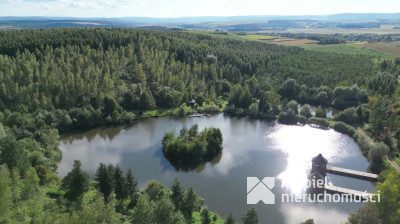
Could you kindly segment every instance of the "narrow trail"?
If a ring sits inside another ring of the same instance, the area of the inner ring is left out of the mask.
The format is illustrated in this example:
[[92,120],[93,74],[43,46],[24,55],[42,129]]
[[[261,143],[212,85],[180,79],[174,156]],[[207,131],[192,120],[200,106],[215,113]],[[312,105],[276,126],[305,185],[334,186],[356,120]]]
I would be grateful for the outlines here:
[[[374,145],[375,143],[370,137],[370,136],[365,133],[361,128],[357,128],[357,132],[364,137],[365,137],[365,138],[370,145]],[[391,160],[390,159],[388,156],[385,156],[386,161],[393,167],[400,173],[400,166],[395,162]]]
[[400,172],[400,166],[396,165],[398,164],[388,158],[389,157],[385,156],[386,161],[390,163],[397,171],[398,172]]
[[357,128],[357,132],[364,137],[365,137],[365,138],[370,145],[374,145],[375,143],[370,137],[370,136],[365,133],[361,128]]

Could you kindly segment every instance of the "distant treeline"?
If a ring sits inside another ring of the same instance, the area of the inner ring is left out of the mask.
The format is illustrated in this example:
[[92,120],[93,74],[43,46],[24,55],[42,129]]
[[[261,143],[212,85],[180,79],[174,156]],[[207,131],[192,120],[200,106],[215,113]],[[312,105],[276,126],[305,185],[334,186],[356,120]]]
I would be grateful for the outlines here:
[[337,34],[347,41],[357,41],[376,42],[384,42],[399,41],[400,39],[400,34]]
[[376,22],[371,22],[367,23],[345,23],[339,24],[336,26],[340,28],[351,29],[355,29],[372,28],[380,28],[381,24],[382,23]]
[[335,35],[314,34],[310,34],[302,33],[298,34],[296,33],[276,33],[278,34],[273,34],[275,35],[292,38],[297,39],[309,39],[318,41],[318,44],[324,45],[327,44],[338,44],[343,43],[346,41],[341,36]]
[[[325,44],[337,44],[344,43],[348,41],[355,41],[378,42],[383,42],[400,41],[400,34],[373,34],[369,33],[363,34],[342,34],[338,33],[334,34],[319,34],[297,33],[273,33],[274,36],[279,36],[297,39],[309,39],[318,41],[318,44],[324,45]],[[237,34],[241,35],[245,35],[246,33],[242,32]]]

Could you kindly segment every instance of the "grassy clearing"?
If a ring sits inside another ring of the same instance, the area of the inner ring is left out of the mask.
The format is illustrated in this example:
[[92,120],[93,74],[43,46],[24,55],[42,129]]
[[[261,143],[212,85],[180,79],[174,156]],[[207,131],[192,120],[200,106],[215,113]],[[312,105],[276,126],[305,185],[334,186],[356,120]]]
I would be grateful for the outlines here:
[[268,40],[272,40],[280,37],[271,36],[267,35],[242,35],[244,38],[254,40],[252,39],[257,40],[263,40],[261,41]]
[[251,35],[253,34],[240,35],[232,33],[215,31],[195,30],[189,30],[185,32],[206,35],[210,35],[214,37],[221,38],[237,40],[242,41],[255,41],[268,42],[270,41],[282,37],[278,37],[267,35]]
[[297,46],[302,47],[308,50],[318,51],[325,52],[330,52],[344,54],[359,54],[366,55],[379,59],[391,59],[395,57],[394,55],[389,54],[381,52],[364,47],[364,44],[356,43],[346,43],[344,44],[320,45],[316,44],[304,44],[294,45]]
[[275,43],[284,45],[288,45],[293,46],[314,44],[315,45],[318,41],[307,39],[299,39],[283,38],[279,38],[281,39],[276,39],[272,41],[269,42],[271,43]]
[[209,35],[213,37],[220,38],[236,40],[243,41],[260,41],[255,39],[245,38],[244,36],[231,33],[224,33],[216,31],[195,30],[194,30],[189,30],[185,32],[204,35]]

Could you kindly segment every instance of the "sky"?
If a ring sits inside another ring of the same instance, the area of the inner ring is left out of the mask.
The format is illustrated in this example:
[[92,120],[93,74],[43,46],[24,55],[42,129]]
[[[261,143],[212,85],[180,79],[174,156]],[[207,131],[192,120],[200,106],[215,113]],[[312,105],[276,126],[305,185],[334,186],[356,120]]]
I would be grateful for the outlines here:
[[0,16],[34,16],[79,17],[151,17],[162,18],[185,17],[210,16],[272,15],[324,15],[340,13],[395,13],[400,12],[400,0],[293,0],[0,0]]

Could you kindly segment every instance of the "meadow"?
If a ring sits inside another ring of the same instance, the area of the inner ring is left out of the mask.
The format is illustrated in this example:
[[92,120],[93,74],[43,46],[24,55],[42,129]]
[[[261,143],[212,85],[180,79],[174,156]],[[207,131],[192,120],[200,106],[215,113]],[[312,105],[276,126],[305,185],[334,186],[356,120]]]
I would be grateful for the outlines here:
[[210,35],[214,37],[237,40],[262,42],[278,44],[290,46],[296,46],[301,47],[307,50],[317,51],[324,52],[330,52],[344,54],[358,54],[367,55],[375,58],[379,61],[386,59],[392,59],[396,57],[400,57],[400,41],[390,42],[381,42],[373,43],[359,42],[355,42],[339,44],[333,44],[323,45],[317,44],[317,41],[308,39],[296,39],[284,37],[270,35],[254,34],[238,34],[226,32],[214,31],[192,30],[187,32],[206,35]]

